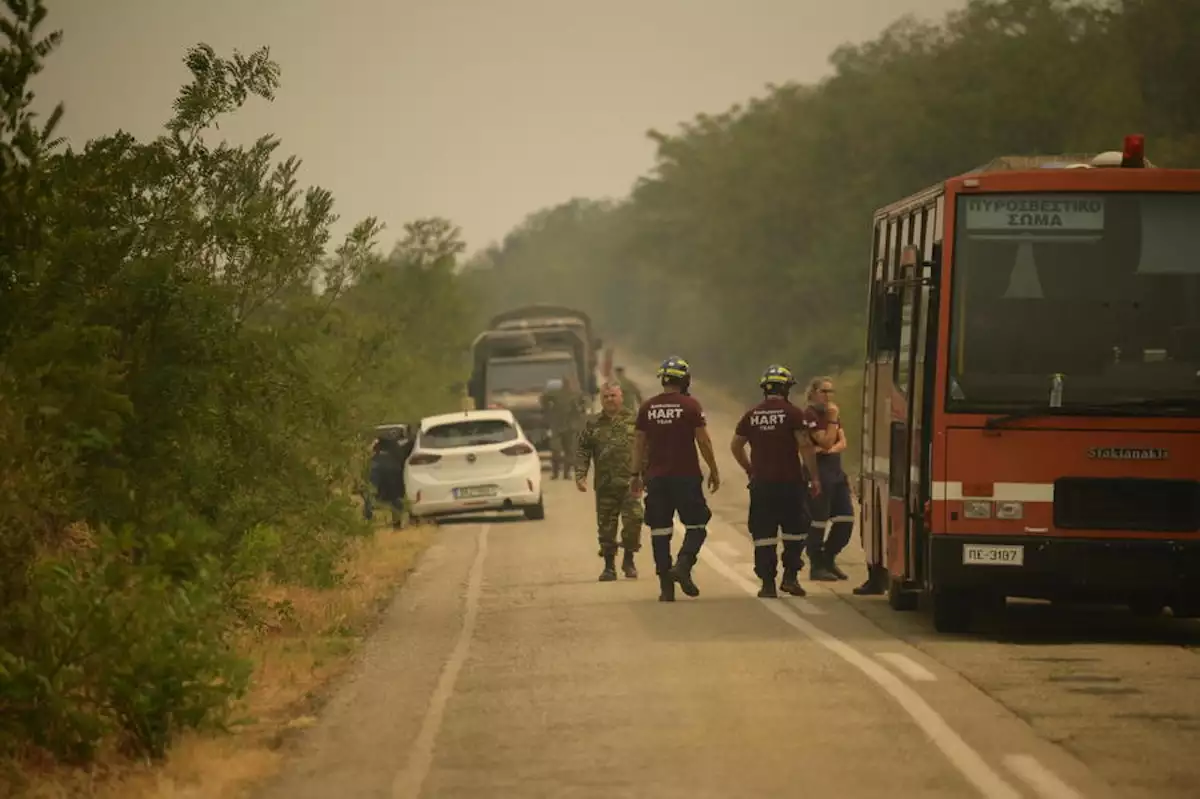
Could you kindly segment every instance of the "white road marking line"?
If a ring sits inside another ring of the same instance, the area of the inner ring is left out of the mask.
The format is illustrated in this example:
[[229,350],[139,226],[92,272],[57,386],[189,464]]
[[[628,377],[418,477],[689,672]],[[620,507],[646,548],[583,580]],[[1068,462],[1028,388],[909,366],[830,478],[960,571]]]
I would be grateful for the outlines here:
[[440,675],[418,734],[410,750],[408,761],[404,769],[397,774],[392,785],[392,799],[418,799],[432,765],[435,743],[442,724],[447,703],[453,693],[456,681],[465,661],[476,624],[482,591],[483,569],[487,548],[489,525],[483,524],[480,529],[475,556],[470,569],[465,599],[464,620],[453,650]]
[[816,616],[825,615],[825,611],[821,608],[813,604],[808,600],[804,598],[790,596],[785,594],[780,594],[790,605],[804,614]]
[[[839,639],[798,615],[789,603],[768,599],[761,599],[763,606],[782,620],[859,670],[888,694],[904,709],[958,771],[988,799],[1022,799],[1021,794],[998,773],[912,688],[886,668]],[[701,558],[713,568],[752,596],[756,595],[759,586],[745,578],[707,547],[701,550]]]
[[891,665],[910,679],[919,682],[932,682],[937,681],[937,677],[926,668],[902,653],[890,652],[875,653],[877,658]]
[[1031,755],[1017,754],[1004,757],[1004,765],[1030,787],[1043,799],[1084,799],[1082,795],[1060,779]]

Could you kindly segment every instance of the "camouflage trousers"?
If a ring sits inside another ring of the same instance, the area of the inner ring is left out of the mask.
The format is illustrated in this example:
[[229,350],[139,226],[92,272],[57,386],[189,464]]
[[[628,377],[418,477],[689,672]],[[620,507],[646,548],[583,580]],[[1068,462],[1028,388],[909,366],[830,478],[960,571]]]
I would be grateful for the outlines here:
[[552,476],[557,477],[561,473],[564,478],[570,477],[573,471],[576,449],[578,442],[579,432],[573,430],[552,432],[550,439],[551,453],[551,466]]
[[641,500],[632,496],[626,484],[615,487],[606,487],[596,491],[596,508],[599,544],[601,558],[607,553],[614,553],[618,550],[617,533],[619,522],[621,530],[620,546],[630,553],[639,551],[641,541],[641,530],[643,523],[643,506]]

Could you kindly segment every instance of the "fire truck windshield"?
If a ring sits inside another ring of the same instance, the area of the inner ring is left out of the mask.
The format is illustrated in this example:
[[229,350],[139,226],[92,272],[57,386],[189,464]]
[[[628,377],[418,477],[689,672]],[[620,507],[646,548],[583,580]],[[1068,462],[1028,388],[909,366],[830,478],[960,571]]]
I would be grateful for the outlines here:
[[951,284],[952,297],[947,408],[953,412],[1010,412],[1055,406],[1062,412],[1087,404],[1140,404],[1146,415],[1195,414],[1200,392],[1200,193],[983,194],[958,198]]

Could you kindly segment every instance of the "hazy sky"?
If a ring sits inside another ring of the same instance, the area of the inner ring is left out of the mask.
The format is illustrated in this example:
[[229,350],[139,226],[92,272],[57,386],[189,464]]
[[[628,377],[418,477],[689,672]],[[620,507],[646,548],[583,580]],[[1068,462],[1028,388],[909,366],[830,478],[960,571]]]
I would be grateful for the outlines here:
[[420,216],[445,215],[461,226],[472,250],[499,239],[529,212],[577,196],[622,196],[653,161],[653,147],[643,134],[648,128],[670,129],[701,111],[716,112],[763,91],[764,84],[816,80],[829,72],[827,56],[840,42],[869,40],[905,11],[938,18],[963,0],[328,0],[48,0],[47,29],[63,28],[64,40],[35,87],[43,108],[64,100],[67,113],[59,132],[75,143],[121,128],[147,138],[158,132],[187,73],[181,61],[187,47],[203,40],[223,54],[268,45],[282,69],[282,86],[274,103],[254,102],[221,127],[230,140],[245,142],[267,132],[282,138],[282,152],[303,158],[301,180],[333,190],[341,218],[339,234],[363,216],[375,215],[389,226],[382,239],[389,248],[404,222]]

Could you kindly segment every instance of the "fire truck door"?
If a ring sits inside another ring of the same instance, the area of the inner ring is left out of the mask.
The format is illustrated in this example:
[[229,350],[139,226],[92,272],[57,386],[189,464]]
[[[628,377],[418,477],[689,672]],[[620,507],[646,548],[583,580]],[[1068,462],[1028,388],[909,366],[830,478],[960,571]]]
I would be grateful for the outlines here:
[[928,434],[931,415],[928,411],[932,404],[927,388],[936,361],[928,356],[933,328],[930,317],[932,290],[920,280],[928,275],[915,254],[907,254],[903,273],[906,284],[902,291],[901,334],[895,374],[896,400],[903,403],[898,414],[893,417],[891,470],[889,492],[898,517],[893,523],[903,529],[902,544],[905,581],[920,581],[924,578],[926,532],[923,520],[924,501],[928,492],[929,456]]

